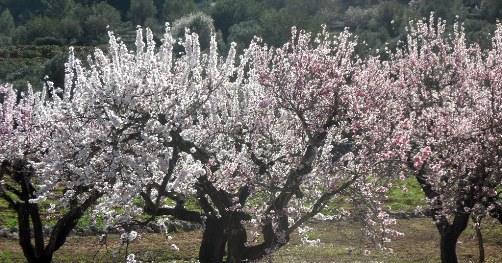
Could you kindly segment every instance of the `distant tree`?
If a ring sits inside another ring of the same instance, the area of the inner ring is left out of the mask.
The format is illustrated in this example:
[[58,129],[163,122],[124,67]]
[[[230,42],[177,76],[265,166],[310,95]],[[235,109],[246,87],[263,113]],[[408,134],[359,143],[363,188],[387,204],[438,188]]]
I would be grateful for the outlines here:
[[356,30],[359,28],[367,28],[367,27],[369,23],[373,18],[376,14],[376,10],[374,7],[368,8],[364,8],[357,6],[350,6],[345,12],[344,21],[345,25],[349,27],[350,27],[351,30]]
[[[159,22],[156,18],[152,17],[149,17],[145,20],[144,25],[146,28],[150,28],[155,35],[157,36],[162,35],[163,32],[165,28],[163,24],[159,23]],[[158,40],[158,38],[155,39]]]
[[431,12],[435,13],[437,17],[440,17],[448,21],[454,21],[458,15],[461,18],[465,18],[467,14],[467,8],[465,8],[461,0],[422,0],[419,9],[420,13],[423,17],[427,17]]
[[490,23],[486,20],[476,19],[465,19],[464,24],[466,31],[466,35],[468,43],[475,43],[479,44],[481,48],[485,50],[491,48],[492,41],[491,40],[491,34],[495,31],[496,25]]
[[328,1],[322,0],[311,0],[307,1],[303,0],[286,0],[285,3],[284,8],[286,8],[292,10],[301,10],[310,16],[313,16],[326,4],[324,3]]
[[480,8],[482,8],[482,14],[488,21],[492,23],[496,21],[498,19],[502,19],[502,1],[498,0],[484,0],[486,1],[482,1],[482,5],[480,5]]
[[17,24],[21,24],[30,17],[34,15],[40,14],[44,7],[40,0],[33,1],[35,0],[3,0],[0,6],[6,8],[10,10]]
[[130,1],[118,0],[107,0],[106,2],[111,5],[119,11],[124,19],[126,18],[130,7]]
[[[221,1],[217,1],[212,7],[211,11],[211,15],[214,20],[215,27],[222,32],[225,41],[229,35],[230,27],[241,22],[251,20],[258,20],[263,10],[259,4],[255,1],[239,0],[223,0]],[[287,29],[288,34],[290,29]]]
[[174,37],[178,38],[182,38],[185,34],[185,29],[189,29],[190,31],[198,34],[199,38],[200,46],[202,50],[208,49],[210,44],[211,38],[211,34],[215,33],[215,29],[212,18],[204,13],[198,12],[181,18],[175,21],[172,25],[172,33]]
[[251,42],[255,36],[262,36],[262,28],[258,22],[254,20],[248,20],[250,21],[245,21],[234,25],[230,28],[229,33],[228,42],[235,42],[237,45],[237,49],[241,50],[247,47]]
[[279,46],[286,42],[290,39],[290,30],[294,25],[298,28],[313,32],[318,31],[321,27],[321,23],[305,14],[303,11],[299,10],[282,9],[278,11],[273,9],[269,9],[262,14],[259,20],[260,24],[263,29],[263,38],[266,43],[275,46]]
[[83,29],[80,24],[78,20],[76,20],[72,19],[68,17],[61,20],[59,27],[61,34],[64,40],[64,43],[69,44],[73,43],[71,42],[80,38],[83,32]]
[[130,20],[133,25],[133,26],[140,25],[144,25],[145,22],[148,17],[155,17],[157,13],[157,9],[154,4],[155,3],[151,0],[131,0],[131,2],[128,15]]
[[382,1],[378,0],[334,0],[341,8],[345,10],[351,6],[369,7],[378,3]]
[[74,0],[41,0],[45,8],[44,13],[49,16],[61,19],[67,14],[75,7],[75,3]]
[[97,42],[105,42],[107,34],[108,28],[112,30],[117,27],[121,24],[120,13],[114,8],[105,2],[101,2],[91,7],[91,13],[84,22],[84,30],[87,38],[90,43]]
[[53,38],[54,40],[60,36],[58,32],[59,32],[58,28],[59,22],[57,19],[44,16],[36,16],[29,20],[25,23],[26,33],[26,37],[25,41],[28,41],[22,44],[33,44],[38,39],[44,39]]
[[52,82],[53,82],[55,87],[62,88],[64,87],[65,75],[65,64],[68,60],[68,54],[64,53],[59,53],[52,58],[44,64],[44,66],[42,70],[42,76],[46,77]]
[[5,45],[10,45],[12,41],[12,37],[14,33],[16,28],[15,27],[14,19],[9,9],[5,9],[0,16],[0,46]]
[[173,21],[191,13],[196,11],[197,10],[197,6],[193,1],[189,0],[165,0],[162,6],[162,13],[161,11],[162,18],[166,19],[168,21]]
[[277,10],[283,8],[285,5],[286,0],[263,0],[267,7],[273,8]]

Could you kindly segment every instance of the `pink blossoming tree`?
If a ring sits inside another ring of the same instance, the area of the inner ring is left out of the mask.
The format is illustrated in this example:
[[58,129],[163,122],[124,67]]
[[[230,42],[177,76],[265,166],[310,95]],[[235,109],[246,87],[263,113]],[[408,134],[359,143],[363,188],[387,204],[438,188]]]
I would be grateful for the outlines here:
[[396,120],[400,122],[407,121],[410,125],[402,128],[402,133],[407,135],[406,145],[408,157],[408,166],[420,184],[429,201],[433,219],[441,237],[440,245],[442,262],[457,262],[456,251],[457,240],[467,226],[470,215],[488,214],[502,222],[502,213],[499,192],[501,181],[501,142],[502,86],[501,81],[502,29],[499,24],[493,38],[492,48],[485,52],[481,51],[478,45],[467,45],[461,24],[455,24],[453,34],[446,35],[445,22],[440,20],[436,21],[432,15],[428,24],[424,19],[411,24],[406,47],[392,56],[390,70],[388,74],[393,81],[392,89],[392,98],[386,103],[399,102],[403,108],[401,117],[397,116]]

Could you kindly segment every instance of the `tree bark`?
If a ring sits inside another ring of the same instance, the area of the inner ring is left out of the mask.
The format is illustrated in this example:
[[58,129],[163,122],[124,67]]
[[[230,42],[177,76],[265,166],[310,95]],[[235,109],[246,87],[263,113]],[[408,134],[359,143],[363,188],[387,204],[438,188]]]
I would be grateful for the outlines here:
[[480,229],[478,228],[476,229],[475,229],[478,242],[479,254],[479,263],[481,263],[485,262],[485,258],[484,245],[483,237]]
[[36,257],[37,258],[33,261],[32,262],[28,261],[30,263],[51,263],[52,261],[53,255],[51,252],[50,254],[44,253],[43,255]]
[[238,263],[246,261],[247,262],[246,248],[247,236],[246,230],[240,222],[240,218],[239,217],[235,218],[230,218],[230,222],[227,222],[227,226],[225,232],[228,240],[227,245],[227,263]]
[[[7,174],[20,186],[21,191],[17,190],[13,187],[9,187],[10,191],[14,194],[18,196],[20,200],[16,202],[4,193],[1,197],[9,202],[9,206],[17,212],[19,228],[19,243],[22,249],[27,262],[31,263],[39,262],[43,263],[48,262],[52,262],[54,252],[63,245],[67,237],[88,208],[92,206],[102,194],[95,191],[90,192],[86,200],[81,204],[73,208],[60,218],[52,230],[51,236],[46,247],[44,243],[43,222],[40,214],[38,204],[34,203],[30,203],[30,199],[37,197],[33,194],[36,191],[30,181],[33,177],[33,171],[29,165],[23,160],[15,160],[13,164],[5,161],[1,163],[1,169],[2,175]],[[32,239],[35,243],[33,246]]]
[[205,223],[205,227],[199,252],[199,261],[202,263],[208,263],[223,262],[223,258],[225,253],[225,248],[227,241],[225,234],[225,230],[224,225],[221,219],[217,218],[208,218]]
[[456,254],[456,246],[458,238],[459,235],[455,233],[447,231],[448,232],[441,233],[440,246],[441,258],[441,262],[446,263],[456,263],[458,262]]
[[444,219],[436,225],[440,233],[440,243],[441,263],[457,263],[458,261],[456,253],[456,250],[458,239],[463,231],[465,230],[468,224],[469,218],[469,213],[457,213],[451,225]]
[[483,263],[485,260],[484,245],[483,236],[481,230],[481,225],[482,217],[479,217],[475,215],[472,215],[473,222],[477,225],[474,228],[476,233],[476,237],[478,242],[479,256],[479,263]]
[[[19,243],[22,249],[27,262],[32,263],[48,263],[52,262],[53,252],[49,252],[44,250],[43,245],[43,233],[40,231],[34,231],[35,236],[34,237],[37,243],[35,247],[33,245],[31,241],[32,237],[31,235],[30,218],[30,206],[35,206],[28,204],[22,203],[18,212],[19,234]],[[32,217],[37,219],[32,221],[40,221],[38,213],[36,214],[31,214]]]

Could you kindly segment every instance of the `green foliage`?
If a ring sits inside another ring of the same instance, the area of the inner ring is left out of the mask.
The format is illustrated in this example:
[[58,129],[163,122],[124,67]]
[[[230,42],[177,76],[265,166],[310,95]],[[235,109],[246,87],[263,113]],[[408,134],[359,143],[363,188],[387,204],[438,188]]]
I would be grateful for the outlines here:
[[271,9],[273,10],[268,10],[260,17],[260,24],[263,29],[263,33],[262,37],[266,43],[276,47],[281,45],[291,39],[291,29],[294,25],[300,30],[304,30],[312,32],[318,32],[321,28],[321,22],[308,16],[300,10],[292,10],[282,9],[278,11]]
[[494,25],[485,20],[473,19],[465,19],[464,26],[467,32],[466,36],[469,43],[476,43],[480,45],[484,49],[490,48],[492,44],[491,42],[491,38],[490,34],[492,34],[497,26]]
[[120,17],[120,13],[114,8],[105,2],[101,2],[97,4],[92,6],[90,10],[90,14],[83,23],[83,28],[85,32],[86,37],[90,43],[101,43],[105,42],[107,38],[106,34],[108,30],[112,30],[118,27],[121,23]]
[[65,44],[71,44],[75,42],[76,40],[80,38],[83,32],[83,29],[80,24],[79,21],[68,18],[64,18],[60,23],[59,28]]
[[45,8],[45,13],[47,16],[61,19],[75,7],[75,2],[72,0],[41,0]]
[[59,20],[45,16],[36,16],[30,20],[29,19],[25,25],[26,31],[26,42],[22,42],[19,44],[27,44],[34,43],[37,39],[42,38],[53,37],[57,37],[58,28]]
[[[13,34],[15,30],[14,17],[13,19],[11,12],[8,10],[10,9],[6,9],[1,13],[0,18],[0,36],[8,38],[12,37]],[[0,45],[7,45],[11,43],[9,43],[0,41]]]
[[[0,44],[50,44],[94,45],[106,42],[106,26],[109,25],[111,30],[124,32],[133,31],[136,25],[151,27],[156,35],[162,34],[164,21],[173,22],[187,16],[192,13],[203,12],[210,15],[213,19],[216,32],[220,31],[224,41],[221,46],[227,46],[232,41],[240,43],[249,43],[249,34],[254,31],[265,39],[271,40],[276,47],[289,39],[290,27],[294,25],[301,29],[318,30],[319,24],[327,24],[330,31],[340,31],[347,27],[359,35],[364,35],[361,41],[377,45],[371,47],[381,49],[386,42],[394,43],[401,39],[409,20],[428,16],[432,10],[437,15],[451,23],[458,15],[461,21],[469,21],[467,34],[470,40],[478,40],[483,44],[487,33],[492,32],[495,21],[502,18],[502,1],[496,0],[355,0],[136,0],[129,1],[117,0],[101,1],[97,0],[3,0],[0,4],[0,10],[4,10],[4,18],[8,16],[5,10],[10,10],[12,19],[8,17],[9,30],[2,30],[0,36]],[[129,19],[127,29],[120,23],[121,19]],[[10,25],[13,19],[17,23],[17,28]]]
[[[224,54],[232,42],[237,42],[239,51],[246,47],[255,35],[263,38],[265,42],[273,46],[280,46],[291,38],[291,26],[315,32],[320,31],[320,24],[326,24],[330,32],[338,32],[347,27],[358,36],[359,41],[367,44],[357,46],[357,53],[362,56],[370,54],[377,54],[376,50],[383,50],[386,46],[392,49],[398,45],[399,41],[406,42],[406,31],[409,21],[430,15],[431,10],[435,12],[435,16],[448,20],[449,24],[456,20],[465,23],[467,40],[471,43],[477,43],[483,48],[490,47],[489,34],[493,33],[497,19],[502,19],[502,1],[498,0],[133,0],[129,1],[119,0],[0,0],[0,46],[13,45],[100,45],[108,40],[107,31],[112,30],[129,45],[135,42],[133,34],[136,24],[151,28],[156,39],[160,37],[164,30],[164,22],[169,21],[179,36],[183,35],[185,26],[198,33],[203,42],[202,48],[207,49],[211,30],[217,34],[218,47]],[[28,63],[17,61],[10,64],[6,61],[0,61],[0,82],[7,82],[6,76],[10,74],[10,80],[20,83],[20,76],[40,73],[44,66],[35,61]],[[41,77],[23,79],[24,84],[29,79],[39,82]],[[34,68],[22,69],[27,65]],[[20,71],[15,73],[7,70]]]
[[154,4],[152,0],[131,0],[131,2],[129,12],[129,19],[130,19],[133,26],[140,25],[144,25],[147,18],[152,17],[154,17],[157,13],[157,9]]
[[229,31],[231,26],[239,23],[244,21],[253,20],[258,20],[263,9],[261,5],[257,1],[239,0],[222,0],[216,2],[213,6],[211,10],[211,15],[214,20],[214,22],[216,29],[221,30],[224,39],[226,40],[229,35]]
[[497,19],[500,20],[502,19],[502,1],[498,0],[485,0],[480,3],[483,17],[487,19],[489,23],[494,23]]
[[261,36],[263,31],[262,27],[257,21],[253,20],[248,20],[250,21],[245,21],[234,25],[230,27],[229,33],[228,42],[236,42],[238,50],[242,50],[249,45],[252,40],[255,36]]
[[202,51],[209,48],[210,42],[211,34],[215,32],[212,18],[204,13],[198,12],[199,13],[194,13],[176,20],[173,24],[172,27],[173,36],[179,38],[183,36],[187,27],[191,32],[196,32],[199,36],[200,43]]
[[312,0],[308,1],[300,0],[285,0],[284,6],[282,7],[292,11],[297,10],[295,11],[300,11],[311,17],[315,17],[318,11],[322,9],[328,1],[324,0]]
[[[28,81],[36,90],[40,90],[44,81],[44,76],[48,76],[50,80],[56,83],[56,86],[62,86],[64,75],[64,65],[68,52],[68,48],[57,46],[11,46],[0,48],[0,63],[0,83],[9,82],[14,84],[17,89],[22,90],[26,90]],[[75,50],[80,57],[84,57],[91,53],[92,48],[78,47]]]
[[49,80],[53,82],[56,87],[64,87],[65,70],[64,66],[67,61],[69,55],[65,53],[61,53],[56,55],[44,64],[44,69],[43,67],[42,73],[43,75],[48,77]]
[[174,21],[180,18],[189,14],[197,11],[197,6],[193,1],[187,0],[165,0],[162,6],[162,18],[168,21]]
[[364,8],[359,6],[350,6],[345,12],[344,17],[346,25],[353,30],[363,29],[367,29],[370,22],[376,16],[377,10],[375,7]]

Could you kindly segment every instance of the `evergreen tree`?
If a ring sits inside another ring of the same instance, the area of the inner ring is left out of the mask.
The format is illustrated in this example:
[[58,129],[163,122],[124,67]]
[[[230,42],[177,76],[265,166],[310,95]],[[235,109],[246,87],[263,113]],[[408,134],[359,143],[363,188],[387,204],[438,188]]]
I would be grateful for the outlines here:
[[157,13],[157,9],[154,4],[152,0],[132,0],[131,3],[129,11],[129,18],[134,26],[139,25],[144,25],[147,18],[150,17],[155,17]]
[[9,9],[5,9],[0,16],[0,45],[7,45],[11,43],[13,34],[15,30],[15,26],[14,19]]

